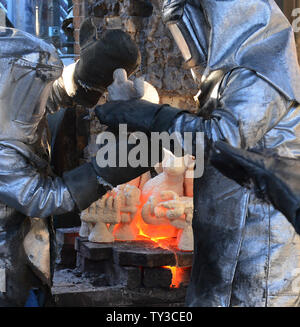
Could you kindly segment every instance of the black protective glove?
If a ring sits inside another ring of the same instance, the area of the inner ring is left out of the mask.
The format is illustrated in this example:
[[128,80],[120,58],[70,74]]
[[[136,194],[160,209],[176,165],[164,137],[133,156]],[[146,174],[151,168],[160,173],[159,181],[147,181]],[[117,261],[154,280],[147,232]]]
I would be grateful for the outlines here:
[[[116,167],[112,167],[108,166],[104,167],[100,167],[97,163],[96,157],[92,158],[91,163],[97,175],[110,184],[114,187],[121,184],[128,182],[140,176],[144,173],[150,170],[151,167],[150,160],[149,149],[148,151],[148,162],[146,167],[136,166],[138,167],[132,167],[128,161],[126,167],[119,167],[118,162],[119,164],[119,147],[123,147],[122,143],[117,142],[116,147]],[[127,144],[127,154],[130,153],[131,149],[137,145]],[[148,148],[150,149],[150,143]]]
[[172,124],[175,117],[184,111],[180,109],[174,108],[167,105],[161,105],[142,100],[131,100],[127,101],[115,101],[109,102],[101,106],[96,106],[95,113],[100,122],[110,127],[110,129],[117,131],[119,127],[119,124],[127,124],[128,131],[140,131],[148,134],[151,132],[160,132],[167,131]]
[[96,201],[105,194],[108,190],[105,186],[100,184],[98,180],[97,175],[91,163],[86,163],[76,168],[66,172],[63,175],[63,179],[79,211],[81,211],[89,207],[92,203]]
[[[119,167],[119,148],[124,146],[123,142],[127,142],[127,136],[124,140],[119,138],[116,144],[116,167],[107,166],[105,167],[101,167],[97,164],[96,157],[92,158],[91,163],[87,163],[63,174],[63,178],[70,192],[75,203],[80,211],[85,209],[102,196],[113,187],[130,181],[138,177],[151,169],[151,159],[150,152],[151,146],[149,141],[148,144],[148,162],[146,167],[136,166],[138,167],[132,167],[129,163],[124,167]],[[137,145],[133,144],[127,144],[127,153],[124,154],[128,157],[128,153]],[[159,161],[162,160],[162,153],[159,159]]]
[[275,208],[283,213],[294,227],[297,233],[300,234],[300,160],[280,157],[268,153],[262,154],[235,148],[222,141],[217,141],[214,145],[210,161],[219,171],[229,178],[234,180],[242,186],[250,185],[251,182],[254,183],[256,195],[259,197],[269,201],[273,204]]
[[89,107],[96,105],[100,97],[107,87],[113,82],[113,73],[116,68],[124,68],[129,76],[137,69],[141,62],[141,58],[139,50],[135,42],[131,39],[130,35],[121,30],[107,30],[100,39],[90,43],[81,50],[80,56],[80,60],[77,62],[74,75],[74,81],[77,87],[76,93],[73,99],[77,104],[83,105]]

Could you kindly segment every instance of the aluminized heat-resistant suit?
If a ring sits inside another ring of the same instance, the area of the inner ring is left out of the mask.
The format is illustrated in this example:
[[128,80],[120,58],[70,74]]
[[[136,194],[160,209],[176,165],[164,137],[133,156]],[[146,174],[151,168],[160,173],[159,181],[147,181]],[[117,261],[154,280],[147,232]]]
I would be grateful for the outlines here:
[[140,54],[136,45],[127,33],[117,29],[104,31],[96,40],[81,48],[80,60],[64,68],[54,47],[29,34],[15,29],[0,27],[0,306],[23,306],[30,295],[34,294],[39,305],[44,305],[49,298],[54,266],[55,250],[51,215],[58,215],[75,210],[83,210],[114,186],[124,183],[138,176],[140,172],[133,168],[126,169],[127,174],[116,174],[114,168],[109,167],[99,168],[94,157],[90,162],[64,173],[62,177],[54,176],[49,166],[49,157],[50,151],[46,118],[47,113],[54,113],[61,107],[75,108],[77,104],[91,107],[95,105],[107,86],[113,81],[113,73],[116,68],[124,68],[130,76],[140,63]]
[[[46,218],[53,214],[60,214],[75,209],[75,204],[62,177],[51,178],[48,165],[49,146],[47,140],[45,114],[59,108],[58,97],[53,96],[46,106],[50,90],[54,81],[61,75],[63,66],[54,47],[27,34],[17,30],[1,28],[0,33],[0,177],[0,267],[5,275],[5,292],[0,292],[0,305],[24,305],[27,296],[30,288],[51,284],[50,244],[49,240],[53,231],[51,218]],[[42,219],[28,217],[38,217]]]
[[[292,28],[273,0],[258,0],[240,1],[196,0],[194,1],[165,1],[163,11],[165,22],[169,25],[177,24],[188,44],[192,44],[191,38],[197,42],[200,66],[204,67],[199,103],[206,118],[186,113],[178,116],[174,121],[169,131],[204,131],[206,138],[206,148],[209,152],[210,141],[224,140],[235,147],[249,149],[275,149],[282,157],[298,157],[300,153],[300,108],[298,104],[300,97],[300,77]],[[300,278],[300,238],[285,217],[271,206],[257,199],[253,192],[240,186],[222,175],[210,164],[206,163],[204,175],[194,181],[194,214],[193,225],[195,244],[195,250],[191,281],[187,292],[187,304],[191,306],[298,306],[300,299],[300,293],[298,285]]]

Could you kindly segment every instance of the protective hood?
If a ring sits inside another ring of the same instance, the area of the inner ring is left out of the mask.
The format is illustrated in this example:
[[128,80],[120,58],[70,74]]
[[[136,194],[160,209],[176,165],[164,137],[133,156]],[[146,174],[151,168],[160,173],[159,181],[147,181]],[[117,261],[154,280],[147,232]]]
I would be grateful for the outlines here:
[[189,15],[189,28],[195,31],[202,27],[203,31],[202,35],[207,35],[207,39],[201,46],[207,55],[204,76],[209,76],[211,72],[220,70],[225,73],[240,67],[246,68],[254,71],[280,91],[290,100],[300,101],[300,76],[293,30],[287,19],[273,0],[249,0],[245,1],[237,0],[165,0],[163,8],[163,14],[164,20],[167,24],[175,20],[179,20],[182,15],[189,12],[196,12],[199,8],[203,11],[206,26],[203,26],[202,16],[197,25],[197,16]]
[[18,141],[28,144],[33,144],[37,137],[36,133],[38,125],[45,113],[46,103],[53,83],[61,74],[63,66],[54,47],[35,37],[27,33],[15,29],[0,27],[0,141]]

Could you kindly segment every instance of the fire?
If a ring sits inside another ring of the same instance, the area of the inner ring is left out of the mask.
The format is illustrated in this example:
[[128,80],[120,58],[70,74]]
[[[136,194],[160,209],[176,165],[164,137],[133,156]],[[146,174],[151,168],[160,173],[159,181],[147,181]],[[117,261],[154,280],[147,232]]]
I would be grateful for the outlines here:
[[172,279],[171,286],[169,287],[178,288],[179,288],[182,281],[181,275],[180,272],[180,268],[179,268],[172,266],[163,266],[163,267],[171,270],[172,274]]
[[[162,248],[170,250],[176,246],[176,234],[178,230],[172,226],[160,225],[149,225],[144,222],[140,214],[141,210],[139,210],[136,219],[136,224],[138,231],[137,240],[150,240]],[[170,287],[173,288],[179,288],[182,280],[182,277],[180,273],[180,268],[173,266],[163,266],[163,268],[170,269],[172,273],[172,281]]]

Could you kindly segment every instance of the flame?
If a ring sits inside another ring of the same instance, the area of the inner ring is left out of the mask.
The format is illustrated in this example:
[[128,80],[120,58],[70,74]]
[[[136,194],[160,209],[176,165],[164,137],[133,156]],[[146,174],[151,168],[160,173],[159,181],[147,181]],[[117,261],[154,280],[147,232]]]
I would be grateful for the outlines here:
[[[167,243],[170,242],[173,244],[174,242],[174,236],[176,236],[176,231],[174,234],[174,229],[176,229],[172,226],[162,225],[149,225],[144,222],[141,216],[141,210],[139,210],[137,215],[136,218],[136,226],[138,230],[137,240],[141,240],[146,239],[146,240],[150,240],[155,243],[159,246],[165,249],[170,249],[170,248]],[[169,242],[167,242],[163,242],[166,240]]]
[[[149,195],[140,198],[140,204],[137,211],[136,216],[132,222],[131,226],[135,226],[134,234],[136,233],[135,240],[145,240],[153,242],[157,246],[164,249],[170,250],[174,253],[174,248],[178,247],[177,246],[177,237],[179,230],[175,227],[171,225],[152,225],[145,223],[141,215],[142,208],[147,201],[149,197]],[[162,266],[162,268],[170,269],[172,273],[172,279],[170,287],[173,288],[179,288],[181,284],[184,279],[184,268],[180,268],[175,266]],[[136,180],[132,180],[133,184],[127,183],[138,187],[140,181],[139,179],[138,185],[134,185]],[[112,192],[112,196],[116,196],[116,193]],[[114,229],[114,235],[116,230]]]
[[[172,250],[171,247],[177,246],[176,239],[173,235],[176,235],[177,230],[174,226],[157,225],[159,226],[150,225],[146,224],[143,220],[141,216],[141,206],[136,218],[136,224],[138,231],[137,240],[149,240],[153,242],[160,247],[168,250]],[[163,268],[170,269],[172,273],[172,281],[170,287],[173,288],[179,288],[181,283],[182,279],[180,272],[180,268],[173,266],[162,266]],[[151,231],[152,233],[159,236],[151,236]]]
[[182,279],[179,268],[178,268],[174,266],[163,266],[163,268],[166,268],[171,270],[172,274],[172,281],[170,287],[173,288],[179,288],[182,281]]
[[[171,225],[152,225],[145,223],[141,215],[141,212],[144,204],[147,202],[145,198],[142,198],[135,218],[132,224],[136,229],[137,232],[135,240],[145,240],[153,242],[156,246],[165,249],[170,250],[174,252],[174,248],[177,247],[177,235],[179,230],[175,227]],[[181,283],[183,279],[181,268],[174,266],[162,266],[162,268],[170,269],[172,273],[172,280],[169,288],[179,288]]]

